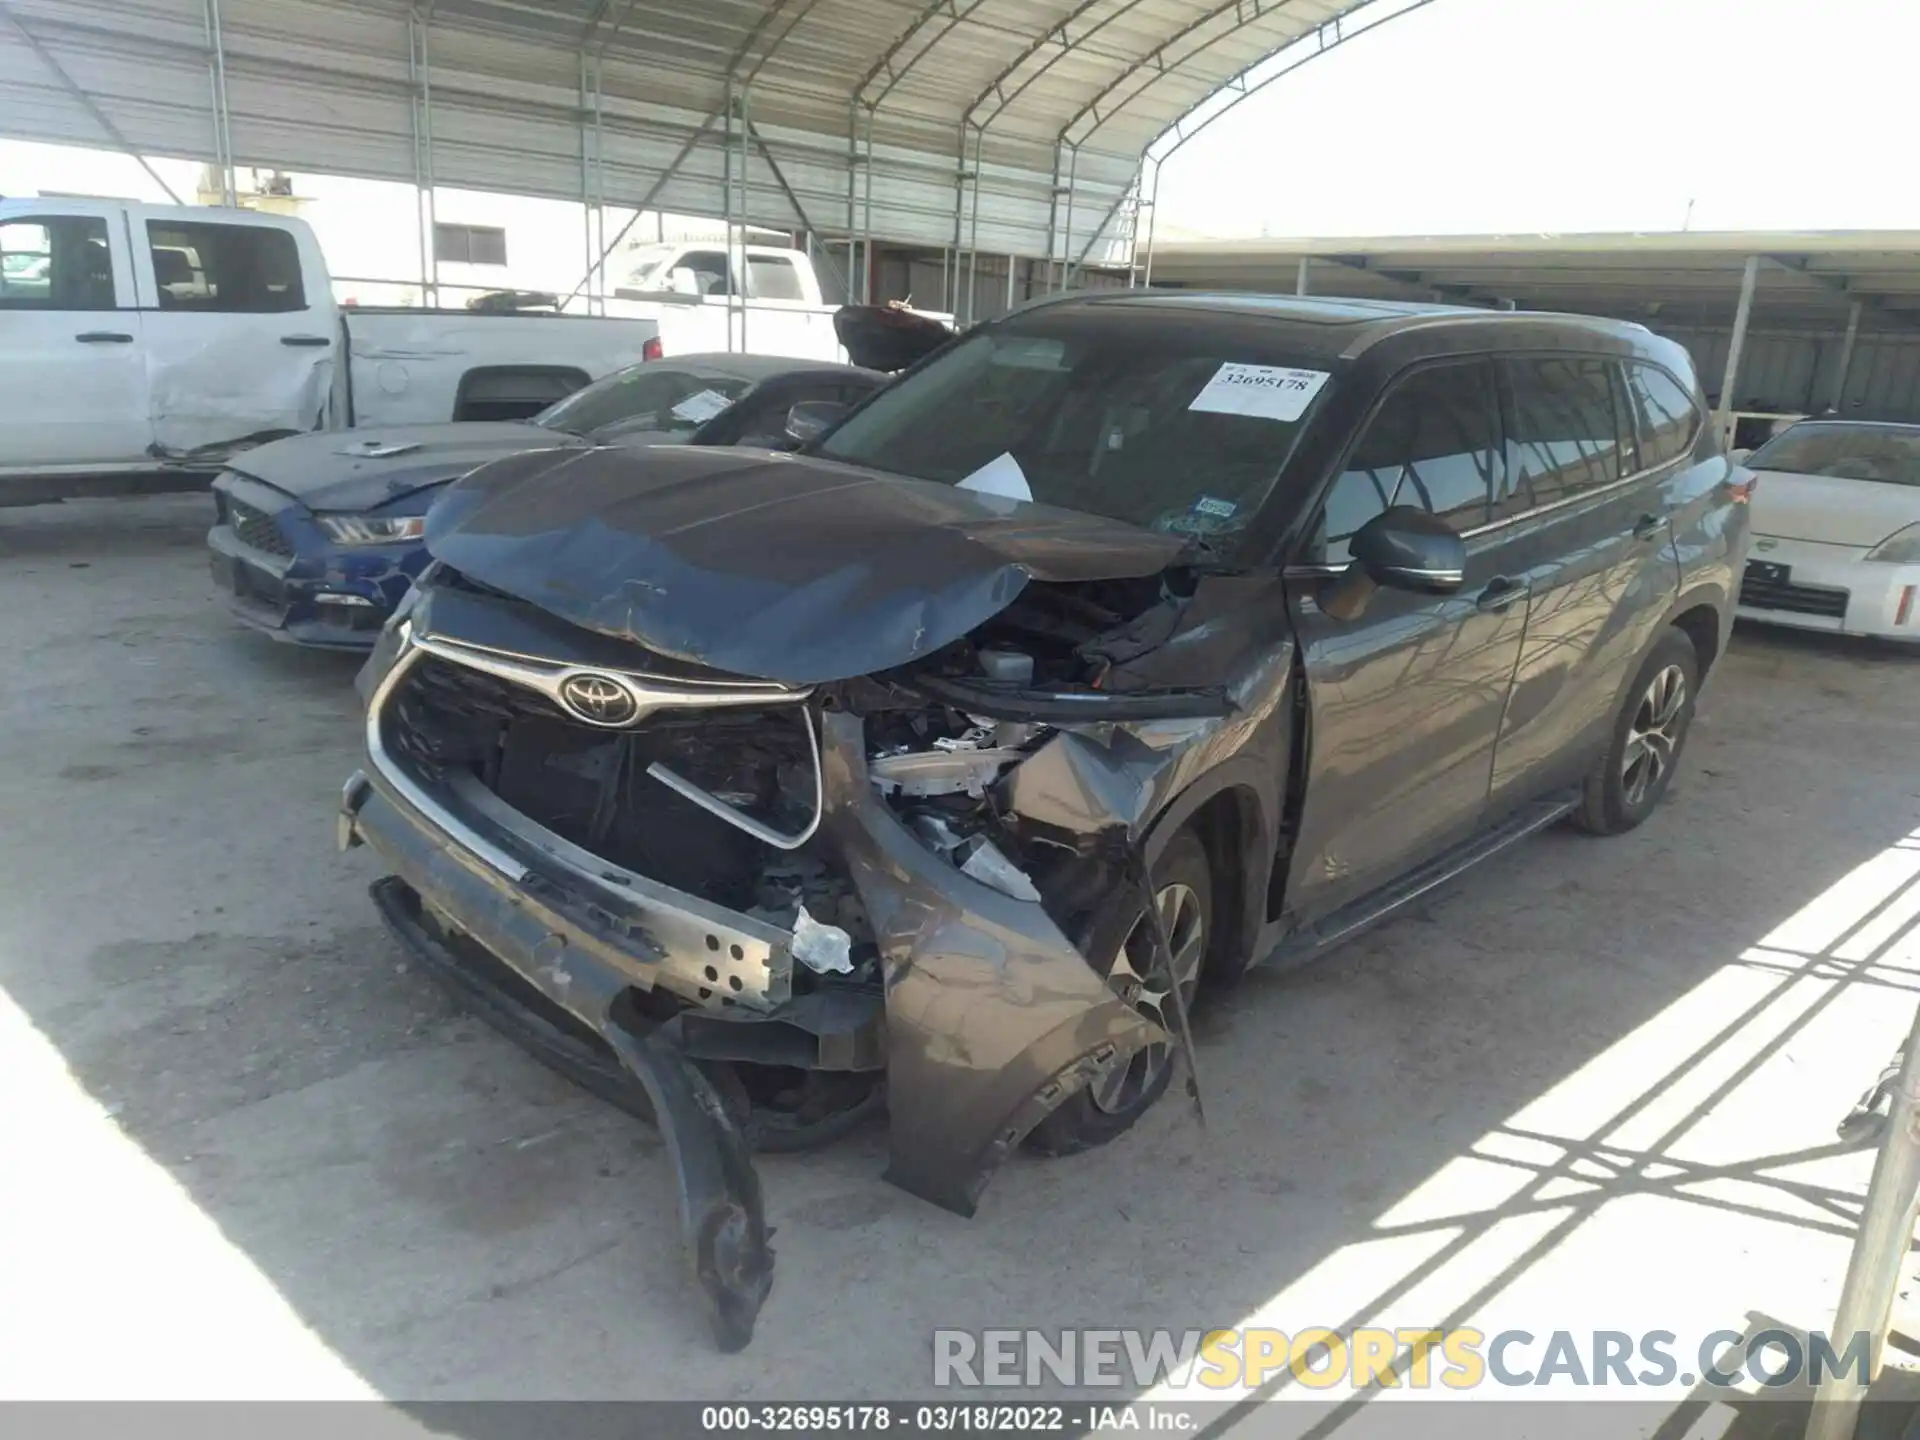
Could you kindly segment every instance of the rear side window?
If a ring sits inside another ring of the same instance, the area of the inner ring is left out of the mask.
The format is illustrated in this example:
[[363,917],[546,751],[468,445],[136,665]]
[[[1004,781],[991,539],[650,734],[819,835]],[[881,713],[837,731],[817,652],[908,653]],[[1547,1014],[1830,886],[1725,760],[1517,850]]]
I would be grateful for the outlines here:
[[790,259],[783,257],[749,255],[747,259],[749,295],[755,298],[790,301],[804,300],[804,294],[796,267]]
[[1391,506],[1414,506],[1431,512],[1462,532],[1487,523],[1497,463],[1491,369],[1482,361],[1426,367],[1396,382],[1372,417],[1329,494],[1324,511],[1324,561],[1334,564],[1348,560],[1350,537],[1375,516]]
[[1508,432],[1510,482],[1499,498],[1497,512],[1502,518],[1579,496],[1622,477],[1622,417],[1616,414],[1609,360],[1572,357],[1503,359],[1512,407]]
[[68,311],[111,310],[116,304],[106,220],[99,217],[50,217],[13,219],[0,224],[0,308]]
[[275,313],[306,309],[297,244],[289,232],[260,226],[151,221],[147,227],[159,309],[227,313]]
[[1628,389],[1639,430],[1642,467],[1657,469],[1691,453],[1698,428],[1698,413],[1690,395],[1672,376],[1652,365],[1634,363],[1626,366]]
[[690,251],[678,258],[674,268],[683,268],[693,272],[701,294],[726,296],[731,293],[728,259],[724,253],[705,251]]

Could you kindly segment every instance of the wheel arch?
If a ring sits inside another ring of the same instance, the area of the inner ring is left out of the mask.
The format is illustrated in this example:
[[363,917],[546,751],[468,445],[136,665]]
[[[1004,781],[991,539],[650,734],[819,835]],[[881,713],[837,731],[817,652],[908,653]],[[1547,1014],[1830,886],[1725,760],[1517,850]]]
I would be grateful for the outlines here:
[[1667,625],[1685,633],[1694,646],[1700,679],[1704,680],[1715,662],[1723,652],[1723,643],[1729,623],[1724,617],[1731,612],[1724,594],[1716,585],[1699,589],[1682,598],[1667,619]]
[[1175,834],[1188,827],[1194,830],[1206,850],[1211,871],[1216,937],[1207,957],[1207,979],[1229,983],[1250,965],[1263,918],[1267,875],[1277,839],[1276,775],[1252,757],[1237,757],[1206,773],[1169,802],[1147,830],[1143,843],[1150,868]]

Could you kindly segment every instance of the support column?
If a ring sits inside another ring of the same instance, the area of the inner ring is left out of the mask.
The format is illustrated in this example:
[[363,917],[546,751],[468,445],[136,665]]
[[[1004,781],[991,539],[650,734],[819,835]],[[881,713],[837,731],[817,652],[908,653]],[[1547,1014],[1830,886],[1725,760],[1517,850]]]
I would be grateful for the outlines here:
[[1304,297],[1310,294],[1309,285],[1310,257],[1302,256],[1298,262],[1296,274],[1296,284],[1295,295]]
[[1076,195],[1078,147],[1069,147],[1069,161],[1066,185],[1066,199],[1062,251],[1062,266],[1059,288],[1064,291],[1071,288],[1073,271],[1072,254],[1072,243],[1074,212]]
[[[1151,288],[1157,220],[1158,194],[1161,171],[1161,164],[1156,160],[1151,188],[1148,195],[1148,214],[1145,259],[1141,283],[1143,288]],[[1130,282],[1133,269],[1130,264]]]
[[578,106],[576,118],[580,155],[580,196],[582,208],[583,248],[588,286],[585,302],[586,313],[592,314],[594,307],[595,279],[598,274],[593,228],[591,144],[589,134],[589,60],[583,50],[578,57]]
[[231,140],[230,119],[227,92],[223,34],[218,0],[205,0],[204,16],[209,56],[210,101],[216,165],[220,176],[222,203],[229,206],[237,205],[237,190]]
[[[977,318],[975,312],[978,253],[979,206],[982,175],[984,126],[975,128],[971,183],[969,230],[967,242],[967,254],[965,323],[971,325]],[[959,282],[956,274],[956,290]]]
[[860,304],[871,304],[874,298],[875,258],[872,224],[872,187],[874,163],[874,109],[867,108],[864,135],[864,159],[862,167],[862,203],[861,240],[863,257],[860,273]]
[[847,185],[845,223],[847,254],[845,303],[858,304],[862,298],[859,283],[859,244],[857,236],[858,202],[859,113],[857,101],[850,101],[848,109],[847,164]]
[[1850,306],[1849,317],[1837,363],[1830,399],[1830,407],[1837,413],[1841,411],[1859,330],[1863,307],[1861,302],[1855,300]]
[[1745,263],[1740,294],[1729,345],[1727,360],[1720,391],[1716,419],[1725,443],[1732,443],[1732,416],[1735,406],[1735,389],[1738,378],[1738,371],[1754,300],[1760,256],[1749,256]]
[[423,307],[435,307],[439,304],[436,223],[437,217],[433,163],[429,23],[416,7],[409,12],[409,77],[412,90],[414,161],[416,200],[416,220],[420,236],[421,266],[421,298]]
[[1920,1058],[1920,1015],[1909,1034],[1829,1338],[1835,1349],[1845,1356],[1859,1335],[1867,1336],[1868,1356],[1865,1378],[1849,1362],[1826,1374],[1818,1385],[1806,1434],[1808,1440],[1851,1440],[1860,1409],[1871,1383],[1879,1376],[1892,1305],[1904,1272],[1914,1229],[1916,1198],[1920,1193]]

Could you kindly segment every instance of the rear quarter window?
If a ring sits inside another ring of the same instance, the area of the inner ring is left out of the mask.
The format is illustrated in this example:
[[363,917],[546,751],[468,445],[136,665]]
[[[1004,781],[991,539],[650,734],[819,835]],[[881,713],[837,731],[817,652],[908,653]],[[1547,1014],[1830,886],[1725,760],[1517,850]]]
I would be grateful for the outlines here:
[[1626,366],[1628,390],[1640,436],[1640,465],[1653,469],[1683,458],[1692,451],[1700,424],[1699,412],[1690,393],[1670,375],[1655,366],[1642,363],[1630,363]]

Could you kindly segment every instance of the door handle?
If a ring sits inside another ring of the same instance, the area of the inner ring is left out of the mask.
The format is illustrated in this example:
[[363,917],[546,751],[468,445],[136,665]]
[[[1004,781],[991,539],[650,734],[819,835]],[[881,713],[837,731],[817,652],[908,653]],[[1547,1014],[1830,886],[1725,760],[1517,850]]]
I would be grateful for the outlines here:
[[1648,514],[1640,517],[1633,526],[1632,535],[1637,540],[1649,540],[1668,528],[1669,522],[1667,517]]
[[333,342],[326,336],[289,335],[280,337],[280,343],[292,347],[315,347],[328,346]]
[[119,344],[132,343],[134,339],[133,335],[128,333],[101,331],[87,331],[75,335],[75,340],[81,343],[110,343]]
[[1527,594],[1528,586],[1524,581],[1518,581],[1509,577],[1499,576],[1490,581],[1475,599],[1476,609],[1483,613],[1500,613]]

